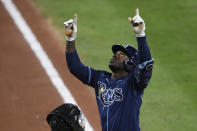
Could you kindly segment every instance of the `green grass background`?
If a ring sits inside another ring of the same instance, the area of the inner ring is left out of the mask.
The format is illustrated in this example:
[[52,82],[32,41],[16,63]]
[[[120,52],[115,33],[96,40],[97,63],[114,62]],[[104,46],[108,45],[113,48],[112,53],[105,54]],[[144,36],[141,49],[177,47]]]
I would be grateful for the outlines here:
[[[78,13],[78,30],[76,43],[78,51],[83,63],[97,69],[108,70],[108,64],[109,60],[112,56],[111,47],[114,44],[132,44],[137,48],[135,35],[130,28],[127,18],[135,15],[135,8],[139,7],[141,16],[142,16],[146,23],[146,32],[147,38],[155,63],[151,82],[144,95],[140,118],[140,124],[142,131],[197,131],[197,51],[197,0],[114,0],[34,0],[43,13],[44,17],[51,20],[53,24],[61,33],[63,39],[64,35],[63,21],[73,18],[74,13]],[[65,40],[61,42],[65,44]]]

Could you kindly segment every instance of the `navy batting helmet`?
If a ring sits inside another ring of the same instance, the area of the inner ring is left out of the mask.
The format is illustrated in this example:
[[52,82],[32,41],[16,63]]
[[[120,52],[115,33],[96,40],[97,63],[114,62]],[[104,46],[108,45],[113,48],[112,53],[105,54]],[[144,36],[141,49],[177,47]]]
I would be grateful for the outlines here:
[[114,54],[118,51],[122,51],[123,52],[130,58],[136,63],[134,64],[138,64],[138,52],[137,51],[133,46],[129,45],[125,45],[123,46],[119,44],[114,45],[112,46],[112,50]]

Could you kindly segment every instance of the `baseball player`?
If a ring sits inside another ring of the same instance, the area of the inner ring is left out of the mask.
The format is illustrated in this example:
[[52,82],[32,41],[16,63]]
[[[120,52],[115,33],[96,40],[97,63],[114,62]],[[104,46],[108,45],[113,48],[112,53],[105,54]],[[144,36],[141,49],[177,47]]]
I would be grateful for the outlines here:
[[128,19],[132,29],[136,35],[138,46],[138,51],[133,46],[129,45],[125,45],[123,46],[118,44],[112,46],[113,55],[109,63],[109,67],[112,73],[100,70],[97,70],[82,64],[76,50],[75,45],[75,41],[77,30],[77,15],[75,15],[73,21],[72,19],[64,23],[65,27],[66,35],[66,58],[68,67],[71,73],[81,81],[85,84],[93,87],[95,91],[96,98],[99,111],[102,129],[104,131],[140,131],[139,123],[139,119],[140,109],[142,102],[142,97],[144,90],[147,86],[150,80],[152,74],[153,62],[148,45],[146,40],[145,31],[145,24],[144,20],[140,17],[139,13],[139,9],[136,9],[136,14],[133,18],[129,17]]

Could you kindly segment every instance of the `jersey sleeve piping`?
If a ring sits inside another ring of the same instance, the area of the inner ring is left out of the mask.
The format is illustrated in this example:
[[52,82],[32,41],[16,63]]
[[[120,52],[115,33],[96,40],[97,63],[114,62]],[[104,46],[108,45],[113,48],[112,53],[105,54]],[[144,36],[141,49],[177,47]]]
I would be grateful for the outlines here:
[[92,76],[92,72],[90,67],[88,67],[89,71],[88,82],[89,85],[90,83],[90,81]]

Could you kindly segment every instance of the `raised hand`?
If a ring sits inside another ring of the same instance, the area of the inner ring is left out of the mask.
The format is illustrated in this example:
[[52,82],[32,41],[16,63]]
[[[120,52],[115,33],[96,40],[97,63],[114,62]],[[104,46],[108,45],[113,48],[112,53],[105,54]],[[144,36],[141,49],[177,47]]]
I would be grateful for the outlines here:
[[145,24],[144,20],[140,17],[139,13],[139,9],[137,8],[136,10],[136,14],[133,18],[129,17],[128,19],[131,25],[131,27],[136,34],[136,37],[141,37],[145,36]]
[[67,41],[71,41],[75,40],[77,31],[77,17],[78,17],[76,13],[74,16],[74,21],[73,19],[67,20],[69,21],[64,22],[64,26],[65,30],[66,38]]

